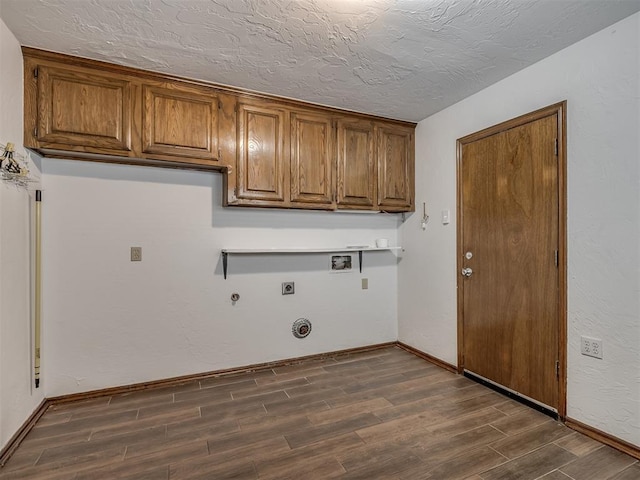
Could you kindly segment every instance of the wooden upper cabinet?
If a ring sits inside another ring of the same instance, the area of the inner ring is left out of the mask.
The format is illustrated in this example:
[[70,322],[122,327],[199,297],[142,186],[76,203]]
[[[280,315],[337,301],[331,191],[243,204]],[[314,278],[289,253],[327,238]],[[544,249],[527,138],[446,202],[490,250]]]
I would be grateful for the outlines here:
[[285,159],[286,151],[285,145],[286,135],[286,110],[266,103],[239,101],[237,108],[237,178],[236,196],[238,200],[249,200],[254,202],[239,202],[243,204],[281,203],[286,201],[285,183],[288,178],[288,157]]
[[142,88],[143,104],[142,151],[145,154],[217,161],[219,157],[218,142],[218,125],[219,97],[210,89],[204,89],[183,85],[175,82],[157,86],[144,84]]
[[337,125],[337,143],[338,147],[337,160],[337,204],[339,208],[373,209],[375,204],[377,186],[376,163],[374,155],[374,127],[372,122],[366,121],[343,119],[339,119]]
[[291,153],[290,164],[291,186],[290,200],[295,203],[314,204],[332,209],[335,204],[334,197],[333,175],[335,152],[334,131],[331,118],[325,115],[303,112],[292,112],[291,117]]
[[381,210],[394,211],[414,211],[414,129],[401,126],[389,125],[378,125],[377,132],[378,188],[378,205]]
[[34,134],[38,142],[45,146],[53,148],[62,145],[83,150],[90,148],[114,154],[128,156],[132,149],[131,131],[133,112],[132,92],[133,86],[126,77],[110,74],[104,74],[86,69],[69,66],[39,66],[31,72],[37,79],[37,119]]
[[353,209],[401,212],[414,210],[414,124],[406,123],[273,97],[106,63],[23,47],[24,69],[24,145],[44,156],[92,161],[191,169],[224,171],[224,205],[319,209]]
[[[210,86],[172,79],[159,75],[95,61],[35,50],[24,46],[24,144],[42,155],[96,161],[210,170],[224,168],[232,162],[220,163],[221,141],[227,146],[230,137],[235,143],[235,96]],[[221,127],[226,132],[223,139],[220,134]]]

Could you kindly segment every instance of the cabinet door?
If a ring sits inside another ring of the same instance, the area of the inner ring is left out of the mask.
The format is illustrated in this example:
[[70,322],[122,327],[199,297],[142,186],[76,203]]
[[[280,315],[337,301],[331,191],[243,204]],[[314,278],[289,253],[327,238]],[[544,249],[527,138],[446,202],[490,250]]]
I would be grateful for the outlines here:
[[332,209],[334,202],[332,178],[334,152],[333,131],[331,119],[328,115],[294,112],[291,116],[291,201],[309,204],[315,204],[318,209],[322,205]]
[[373,208],[375,204],[376,192],[376,173],[374,153],[374,131],[372,122],[362,121],[353,121],[341,119],[338,123],[337,141],[338,145],[337,170],[337,202],[339,207],[366,209]]
[[132,85],[128,79],[114,74],[93,72],[83,68],[56,66],[39,66],[37,70],[38,84],[36,137],[41,146],[50,146],[61,145],[78,147],[73,150],[97,149],[120,155],[128,155],[131,149],[132,101]]
[[389,125],[382,125],[377,128],[378,143],[377,148],[378,172],[378,205],[381,210],[398,211],[413,211],[414,204],[414,130],[406,127]]
[[240,101],[238,105],[237,120],[237,198],[256,202],[241,202],[249,205],[254,204],[258,205],[262,202],[285,202],[288,191],[285,190],[289,158],[285,159],[285,110],[266,104],[247,103]]
[[161,86],[143,85],[143,154],[201,159],[214,161],[218,159],[218,112],[219,100],[215,92],[174,83]]

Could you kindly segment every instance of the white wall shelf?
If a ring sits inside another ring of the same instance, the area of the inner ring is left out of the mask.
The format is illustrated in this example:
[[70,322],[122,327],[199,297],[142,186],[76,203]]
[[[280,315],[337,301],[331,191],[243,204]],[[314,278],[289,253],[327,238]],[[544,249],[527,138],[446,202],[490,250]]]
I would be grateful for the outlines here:
[[387,251],[400,250],[403,248],[398,246],[394,247],[373,247],[365,245],[352,245],[354,246],[336,247],[294,247],[272,248],[225,248],[221,250],[223,265],[224,280],[227,278],[228,264],[228,255],[273,254],[303,254],[318,253],[347,252],[358,252],[359,258],[359,264],[360,272],[362,272],[362,264],[363,252],[368,251]]

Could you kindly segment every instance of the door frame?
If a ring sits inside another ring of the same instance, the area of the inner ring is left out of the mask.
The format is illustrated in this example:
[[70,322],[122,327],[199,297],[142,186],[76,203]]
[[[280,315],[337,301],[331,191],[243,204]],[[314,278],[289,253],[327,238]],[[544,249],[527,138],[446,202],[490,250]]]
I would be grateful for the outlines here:
[[458,373],[464,373],[464,344],[463,340],[464,326],[463,292],[464,286],[463,278],[460,272],[463,267],[463,243],[462,182],[462,150],[464,145],[546,117],[557,115],[558,143],[558,199],[559,203],[558,228],[558,294],[558,353],[559,369],[558,392],[558,416],[563,422],[566,417],[567,351],[567,211],[567,189],[566,175],[567,169],[566,146],[566,113],[567,101],[565,100],[487,128],[458,139],[457,144],[457,252],[457,321]]

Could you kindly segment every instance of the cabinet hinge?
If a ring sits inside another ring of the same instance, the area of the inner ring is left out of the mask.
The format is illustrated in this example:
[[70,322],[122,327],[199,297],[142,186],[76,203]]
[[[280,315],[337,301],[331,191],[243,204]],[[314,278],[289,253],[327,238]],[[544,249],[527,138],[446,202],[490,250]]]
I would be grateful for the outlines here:
[[558,153],[558,140],[557,138],[555,140],[554,153],[557,157]]
[[559,252],[560,251],[556,250],[554,252],[554,258],[555,266],[558,267],[559,265]]
[[556,362],[556,377],[559,378],[560,369],[560,365],[558,359]]
[[218,160],[221,160],[222,156],[221,151],[221,149],[218,149]]
[[221,110],[222,110],[222,104],[221,100],[218,100],[218,109]]
[[38,78],[39,71],[38,67],[35,67],[33,72],[34,78]]
[[35,126],[33,134],[35,138],[36,137],[37,139],[38,135],[38,128],[36,127]]

